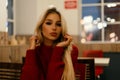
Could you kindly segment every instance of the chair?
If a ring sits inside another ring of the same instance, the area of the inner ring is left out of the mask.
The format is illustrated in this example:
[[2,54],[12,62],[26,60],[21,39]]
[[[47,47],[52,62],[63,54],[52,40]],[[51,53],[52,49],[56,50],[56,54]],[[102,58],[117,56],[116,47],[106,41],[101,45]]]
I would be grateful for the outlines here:
[[76,75],[77,79],[75,80],[95,80],[94,66],[94,59],[90,59],[92,58],[88,59],[89,58],[86,59],[80,58],[82,59],[78,59],[77,70]]
[[12,63],[4,62],[0,62],[0,80],[20,80],[21,70],[21,69],[23,65],[24,64],[18,63]]
[[85,80],[85,70],[86,72],[85,68],[86,70],[86,65],[81,63],[77,63],[77,70],[75,71],[76,75],[76,80]]
[[[84,51],[82,56],[85,57],[94,57],[92,58],[97,57],[103,57],[103,51],[101,50],[86,50]],[[101,66],[95,66],[95,74],[96,78],[100,78],[100,76],[103,72],[103,69],[105,69]]]

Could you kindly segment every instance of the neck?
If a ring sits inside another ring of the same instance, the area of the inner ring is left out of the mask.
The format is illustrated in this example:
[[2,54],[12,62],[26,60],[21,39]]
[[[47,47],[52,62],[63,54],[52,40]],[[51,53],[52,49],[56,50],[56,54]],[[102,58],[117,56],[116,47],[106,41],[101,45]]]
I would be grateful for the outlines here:
[[53,41],[45,40],[44,39],[44,44],[47,46],[52,46],[53,45]]

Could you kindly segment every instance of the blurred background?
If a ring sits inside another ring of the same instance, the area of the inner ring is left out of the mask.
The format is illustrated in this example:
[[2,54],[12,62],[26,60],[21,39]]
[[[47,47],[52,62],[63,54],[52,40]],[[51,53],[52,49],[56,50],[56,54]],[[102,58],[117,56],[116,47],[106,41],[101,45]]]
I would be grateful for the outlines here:
[[[81,57],[84,51],[87,50],[101,50],[104,52],[104,56],[110,57],[113,62],[115,66],[109,67],[106,69],[111,69],[107,72],[106,73],[110,76],[112,75],[117,78],[113,80],[119,80],[117,79],[119,78],[118,74],[120,71],[118,67],[120,65],[118,62],[120,55],[120,27],[120,0],[0,0],[0,61],[5,62],[13,62],[22,63],[22,57],[25,57],[26,50],[29,44],[29,40],[28,42],[30,36],[33,35],[36,24],[38,20],[44,11],[48,8],[52,6],[54,6],[59,10],[61,11],[66,20],[68,28],[68,33],[73,36],[74,41],[73,42],[78,46],[79,50],[79,57]],[[108,78],[104,78],[104,80],[112,80],[112,79],[113,78],[109,77]],[[111,70],[116,70],[116,72],[108,72]],[[110,74],[110,75],[107,73],[116,73],[116,75]],[[111,64],[109,65],[114,65],[112,64]]]

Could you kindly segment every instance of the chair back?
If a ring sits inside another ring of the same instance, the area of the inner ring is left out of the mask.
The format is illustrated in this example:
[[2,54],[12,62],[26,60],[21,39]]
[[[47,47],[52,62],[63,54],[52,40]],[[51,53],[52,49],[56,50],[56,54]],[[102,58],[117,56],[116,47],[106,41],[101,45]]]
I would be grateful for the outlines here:
[[84,57],[103,57],[103,51],[101,50],[85,50],[82,55]]
[[86,58],[88,59],[78,59],[78,63],[77,72],[77,80],[95,80],[95,71],[94,67],[95,67],[94,63],[94,59],[89,58],[91,59]]
[[[103,51],[101,50],[85,50],[82,55],[82,57],[94,57],[92,58],[99,57],[103,57]],[[101,74],[103,73],[103,68],[104,70],[103,66],[96,66],[95,69],[95,75],[96,77]]]
[[75,73],[76,73],[76,80],[85,80],[85,75],[86,69],[86,65],[82,63],[77,63],[77,69]]
[[0,80],[20,80],[21,70],[21,69],[23,65],[24,64],[18,63],[12,63],[4,62],[0,62]]

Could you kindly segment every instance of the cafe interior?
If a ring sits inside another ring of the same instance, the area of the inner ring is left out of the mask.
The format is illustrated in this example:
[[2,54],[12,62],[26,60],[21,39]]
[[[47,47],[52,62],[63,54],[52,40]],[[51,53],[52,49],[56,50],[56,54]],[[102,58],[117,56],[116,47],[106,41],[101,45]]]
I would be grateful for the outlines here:
[[120,78],[119,74],[120,72],[120,62],[119,64],[120,56],[120,4],[120,0],[0,0],[0,80],[20,80],[21,71],[22,67],[24,64],[26,55],[26,51],[28,48],[30,43],[29,42],[29,38],[34,34],[34,30],[37,22],[39,18],[42,13],[46,8],[54,6],[63,13],[64,16],[66,20],[68,28],[68,32],[73,38],[73,43],[77,46],[79,51],[78,58],[78,71],[76,75],[76,80],[119,80]]

